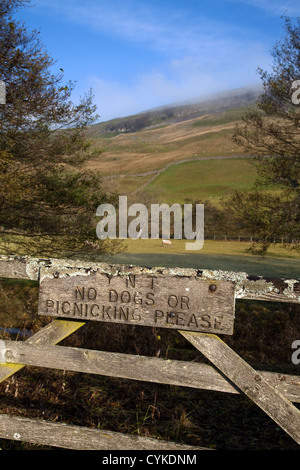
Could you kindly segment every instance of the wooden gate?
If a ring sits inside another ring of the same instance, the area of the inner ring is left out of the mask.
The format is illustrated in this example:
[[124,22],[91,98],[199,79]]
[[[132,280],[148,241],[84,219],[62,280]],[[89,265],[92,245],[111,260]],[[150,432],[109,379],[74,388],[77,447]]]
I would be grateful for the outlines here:
[[[289,435],[300,445],[300,411],[292,404],[300,401],[300,377],[280,374],[255,370],[219,338],[220,334],[234,334],[235,299],[244,299],[300,303],[300,281],[293,279],[273,279],[249,276],[245,273],[174,268],[146,268],[123,265],[113,265],[66,260],[1,257],[0,262],[0,277],[25,279],[39,281],[39,301],[38,314],[53,318],[50,323],[25,341],[0,340],[0,383],[27,365],[144,381],[231,393],[244,393],[281,427]],[[59,342],[83,326],[88,321],[96,321],[139,325],[173,329],[183,336],[211,362],[213,366],[205,364],[60,346]],[[201,448],[150,438],[137,437],[109,431],[36,420],[0,414],[0,438],[72,449],[125,450],[203,450]]]

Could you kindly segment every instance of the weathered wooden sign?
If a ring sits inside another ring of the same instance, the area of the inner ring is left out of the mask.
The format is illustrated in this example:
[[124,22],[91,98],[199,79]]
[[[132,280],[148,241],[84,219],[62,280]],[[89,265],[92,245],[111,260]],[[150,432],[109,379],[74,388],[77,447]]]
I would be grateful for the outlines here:
[[185,276],[170,274],[160,274],[154,271],[144,273],[124,274],[74,268],[69,268],[62,273],[56,271],[52,268],[42,267],[41,272],[39,298],[39,314],[49,316],[86,320],[128,324],[195,331],[210,332],[221,334],[233,334],[235,300],[234,295],[234,282],[202,279],[196,276]]

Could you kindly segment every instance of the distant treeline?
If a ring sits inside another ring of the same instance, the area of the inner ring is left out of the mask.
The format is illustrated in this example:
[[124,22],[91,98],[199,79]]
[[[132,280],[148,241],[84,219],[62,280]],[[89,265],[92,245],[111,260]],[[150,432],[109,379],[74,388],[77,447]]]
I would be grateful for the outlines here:
[[[204,204],[204,238],[207,240],[214,240],[235,241],[256,243],[261,242],[289,244],[297,244],[299,241],[295,239],[286,237],[281,237],[262,239],[257,233],[251,233],[244,223],[242,218],[238,217],[231,209],[228,205],[225,204],[217,207],[209,201],[202,202],[198,200],[194,201],[186,198],[185,204],[191,204],[192,208],[193,232],[196,228],[196,204]],[[174,238],[174,214],[171,210],[171,206],[169,206],[170,212],[170,239]],[[182,238],[184,238],[184,205],[181,205],[182,213]],[[162,216],[160,213],[160,227],[159,234],[160,238],[164,238],[162,231]],[[151,217],[149,217],[148,224],[148,233],[151,234]],[[150,215],[151,212],[151,202],[145,204]],[[128,217],[128,222],[135,219],[135,215],[134,217]]]
[[[217,239],[219,237],[223,239],[227,236],[230,237],[236,237],[243,236],[248,237],[256,235],[254,234],[249,234],[242,221],[227,207],[217,207],[209,201],[202,202],[198,200],[194,201],[186,198],[185,204],[191,204],[192,208],[192,229],[196,230],[196,204],[204,204],[204,234],[206,239],[213,238]],[[170,238],[174,238],[174,214],[171,209],[171,205],[169,206],[170,214]],[[182,223],[182,234],[184,234],[184,205],[181,205]],[[151,201],[145,203],[145,200],[144,203],[148,210],[149,215],[151,212]],[[151,217],[148,218],[148,232],[151,233]],[[162,237],[161,229],[162,227],[162,214],[160,214],[160,237]],[[136,215],[132,217],[128,217],[128,222],[135,219]],[[118,224],[118,217],[117,219],[117,226]],[[178,220],[176,217],[176,223]]]

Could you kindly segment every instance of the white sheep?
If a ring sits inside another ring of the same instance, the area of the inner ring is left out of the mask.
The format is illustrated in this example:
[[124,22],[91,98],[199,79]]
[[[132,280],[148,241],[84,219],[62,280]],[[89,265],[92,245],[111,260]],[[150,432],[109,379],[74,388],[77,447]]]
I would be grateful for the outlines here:
[[164,240],[163,238],[162,242],[162,246],[168,246],[166,247],[171,246],[172,246],[172,244],[170,240]]

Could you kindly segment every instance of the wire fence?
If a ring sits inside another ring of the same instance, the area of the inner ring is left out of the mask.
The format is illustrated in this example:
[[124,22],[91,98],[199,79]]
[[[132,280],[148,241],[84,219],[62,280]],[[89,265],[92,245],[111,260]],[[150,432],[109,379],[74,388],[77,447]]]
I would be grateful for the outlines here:
[[[260,238],[255,236],[243,235],[238,236],[234,235],[214,235],[206,234],[205,237],[206,240],[225,241],[252,242],[250,243],[266,241]],[[280,237],[274,237],[271,241],[272,243],[285,244],[298,244],[299,240],[294,238]]]

